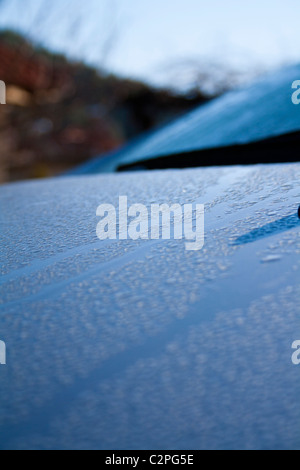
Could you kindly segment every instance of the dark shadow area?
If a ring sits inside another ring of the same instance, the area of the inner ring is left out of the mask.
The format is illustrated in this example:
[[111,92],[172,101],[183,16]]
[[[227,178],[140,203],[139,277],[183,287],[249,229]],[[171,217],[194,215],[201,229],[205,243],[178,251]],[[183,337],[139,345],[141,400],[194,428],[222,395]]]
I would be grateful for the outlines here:
[[237,238],[231,245],[242,245],[254,242],[258,240],[272,236],[286,231],[296,227],[300,226],[300,222],[299,218],[297,214],[292,215],[288,216],[271,223],[267,224],[260,228],[251,231]]
[[186,152],[165,156],[159,156],[124,165],[120,165],[117,170],[118,172],[138,170],[181,169],[188,168],[218,166],[243,165],[285,163],[300,162],[300,131],[286,134],[247,144],[241,144]]

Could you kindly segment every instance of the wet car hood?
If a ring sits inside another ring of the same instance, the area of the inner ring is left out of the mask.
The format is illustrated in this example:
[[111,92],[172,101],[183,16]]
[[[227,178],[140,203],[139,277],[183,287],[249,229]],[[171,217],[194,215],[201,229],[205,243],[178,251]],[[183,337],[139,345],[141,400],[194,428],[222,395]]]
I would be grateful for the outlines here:
[[[62,448],[129,449],[300,449],[299,368],[291,363],[292,343],[300,338],[299,313],[300,287],[299,258],[300,244],[298,219],[300,164],[266,166],[215,168],[65,178],[3,186],[0,190],[1,216],[1,282],[0,337],[7,345],[7,366],[0,366],[0,448],[29,449]],[[183,241],[99,241],[96,236],[96,208],[103,203],[118,204],[118,195],[127,195],[130,203],[205,203],[205,247],[199,252],[186,252]]]

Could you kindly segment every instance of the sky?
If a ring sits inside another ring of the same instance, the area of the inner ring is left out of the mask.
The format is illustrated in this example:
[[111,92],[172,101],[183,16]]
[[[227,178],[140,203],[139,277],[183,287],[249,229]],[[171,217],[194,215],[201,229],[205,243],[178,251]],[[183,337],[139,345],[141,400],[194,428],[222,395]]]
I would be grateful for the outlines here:
[[281,66],[287,63],[300,62],[300,0],[253,0],[249,2],[234,0],[87,0],[8,0],[0,0],[0,28],[12,27],[21,31],[53,50],[66,53],[72,58],[81,59],[121,75],[142,79],[154,84],[165,84],[180,88],[192,86],[197,71],[202,68],[214,68],[217,77],[219,71],[222,80],[222,68],[239,70],[245,79],[258,72]]

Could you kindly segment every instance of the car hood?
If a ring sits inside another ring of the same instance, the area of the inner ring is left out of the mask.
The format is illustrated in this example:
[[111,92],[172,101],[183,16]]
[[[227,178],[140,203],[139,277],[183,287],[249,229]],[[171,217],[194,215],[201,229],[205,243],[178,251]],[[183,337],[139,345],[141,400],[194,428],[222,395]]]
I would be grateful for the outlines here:
[[[300,449],[299,368],[291,363],[292,343],[300,339],[299,314],[300,289],[299,258],[300,245],[298,216],[300,164],[196,169],[63,178],[3,186],[0,190],[1,262],[0,339],[6,342],[8,363],[0,368],[0,448],[29,449],[66,448],[125,449]],[[119,195],[127,195],[130,203],[205,203],[205,245],[200,252],[187,252],[183,241],[99,241],[96,236],[96,208],[103,203],[118,204]]]

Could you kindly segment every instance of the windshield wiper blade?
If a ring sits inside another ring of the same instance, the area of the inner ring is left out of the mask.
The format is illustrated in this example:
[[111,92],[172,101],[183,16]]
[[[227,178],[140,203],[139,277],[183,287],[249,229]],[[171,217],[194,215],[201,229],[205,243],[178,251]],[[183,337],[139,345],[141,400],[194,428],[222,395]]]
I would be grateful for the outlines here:
[[285,163],[299,162],[300,146],[300,131],[290,133],[258,141],[245,144],[240,144],[185,152],[164,156],[160,156],[136,161],[132,163],[119,165],[117,169],[118,172],[141,170],[180,169],[198,167],[223,166],[240,165]]

